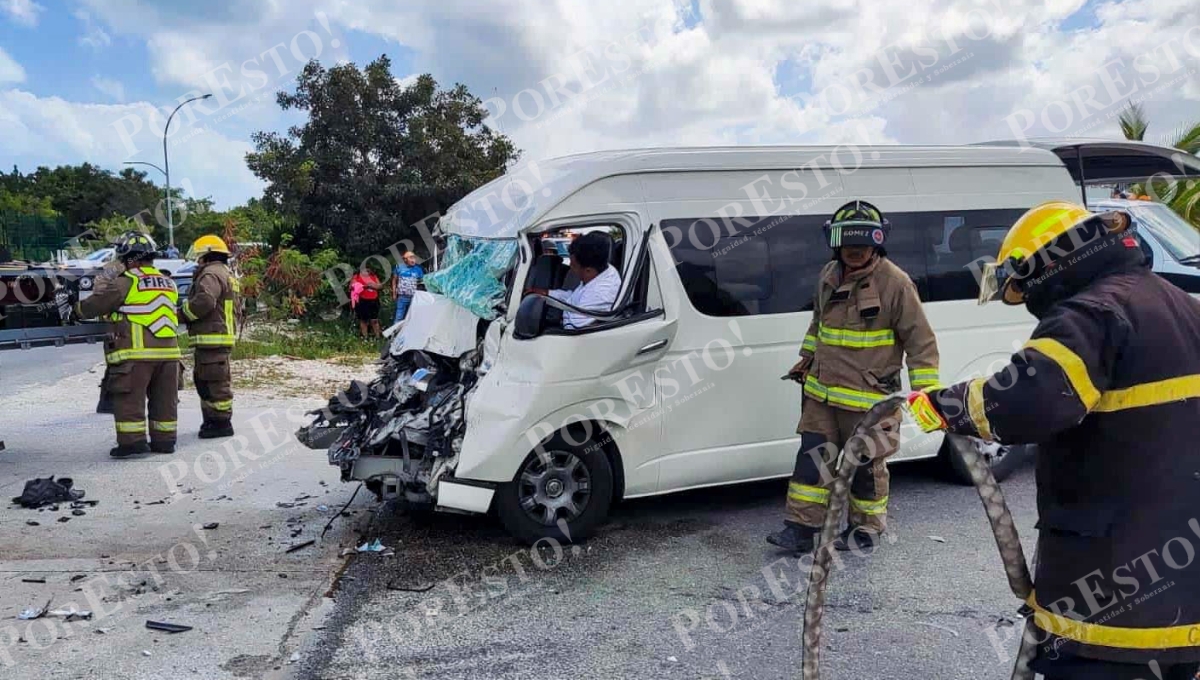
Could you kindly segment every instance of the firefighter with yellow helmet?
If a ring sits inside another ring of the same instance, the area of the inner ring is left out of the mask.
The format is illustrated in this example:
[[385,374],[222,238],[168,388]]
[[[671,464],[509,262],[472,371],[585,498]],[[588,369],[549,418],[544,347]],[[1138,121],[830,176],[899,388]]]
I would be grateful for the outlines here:
[[1200,531],[1196,501],[1200,485],[1200,303],[1149,270],[1127,212],[1094,213],[1068,202],[1047,202],[1028,211],[1007,233],[996,262],[982,272],[980,303],[999,298],[1008,305],[1024,305],[1039,320],[1031,338],[1000,372],[951,386],[910,393],[908,408],[924,431],[943,430],[1008,444],[1039,443],[1036,481],[1040,531],[1033,596],[1026,602],[1039,632],[1034,670],[1049,679],[1192,678],[1200,665]]
[[190,344],[195,347],[194,382],[201,401],[203,421],[198,435],[203,439],[233,436],[232,418],[233,398],[230,359],[236,336],[235,316],[240,292],[238,282],[228,266],[231,253],[224,241],[216,235],[203,235],[195,241],[187,255],[198,262],[187,298],[180,311],[188,326]]
[[[113,324],[114,330],[105,343],[107,389],[111,396],[118,444],[109,454],[117,458],[149,452],[173,454],[176,441],[178,388],[177,291],[173,280],[152,266],[158,249],[150,236],[132,230],[121,237],[115,247],[116,257],[125,265],[125,271],[85,300],[76,304],[76,313],[82,318],[104,317]],[[150,419],[147,424],[147,401]]]

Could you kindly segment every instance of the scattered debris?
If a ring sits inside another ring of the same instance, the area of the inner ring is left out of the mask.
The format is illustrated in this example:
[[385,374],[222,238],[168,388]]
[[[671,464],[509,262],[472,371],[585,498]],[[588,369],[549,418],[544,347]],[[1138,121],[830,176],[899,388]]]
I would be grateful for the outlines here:
[[40,523],[34,520],[28,520],[27,519],[26,524],[30,526],[40,526]]
[[277,577],[285,579],[288,578],[288,577],[286,573],[279,573]]
[[142,650],[142,652],[143,656],[148,657],[152,656],[151,652],[147,650]]
[[87,515],[85,511],[77,508],[72,510],[71,513],[74,516],[82,516]]
[[73,509],[78,509],[86,507],[94,507],[99,504],[99,500],[78,500],[71,502],[70,507]]
[[678,661],[677,657],[673,656],[670,656],[666,659],[670,662],[676,662]]
[[275,507],[284,508],[291,508],[295,507],[295,503],[281,502],[277,502]]
[[289,660],[290,663],[295,663],[299,661],[301,657],[299,653],[297,652],[292,654]]
[[946,539],[942,537],[938,536],[934,536],[932,535],[927,537],[928,538],[936,542],[942,543],[946,543]]
[[226,495],[222,494],[222,495],[212,500],[217,501],[224,500],[230,498]]
[[218,522],[210,522],[202,525],[202,529],[207,530],[211,530],[216,529],[220,526]]
[[65,622],[80,620],[91,620],[93,615],[92,611],[79,611],[73,609],[69,610],[60,610],[48,611],[45,615],[56,617],[63,618]]
[[43,617],[46,613],[50,606],[52,599],[48,599],[44,606],[38,609],[26,609],[19,613],[17,618],[21,620],[34,620]]
[[316,510],[319,512],[324,513],[329,511],[329,506],[321,504],[323,505],[317,505]]
[[[65,477],[55,480],[53,475],[47,478],[37,478],[27,481],[20,496],[13,498],[13,503],[26,508],[38,508],[58,502],[63,502],[80,500],[86,492],[73,488],[73,479]],[[56,505],[52,510],[58,510]]]
[[78,574],[76,575],[75,575],[70,578],[70,582],[74,583],[87,577],[85,574]]
[[30,578],[22,578],[21,581],[23,583],[32,583],[45,584],[46,582],[45,577],[34,577]]
[[63,516],[56,520],[60,523],[65,523],[71,520],[71,516]]
[[416,587],[411,587],[399,586],[392,582],[388,582],[386,586],[387,590],[405,592],[410,592],[419,593],[428,591],[435,587],[436,583],[429,583],[428,585]]
[[296,502],[301,501],[313,498],[315,497],[309,494],[304,494],[300,496],[299,496],[294,499]]
[[107,634],[107,632],[111,629],[105,628],[97,628],[93,630],[97,634]]
[[312,545],[317,541],[314,539],[302,543],[296,544],[291,546],[286,549],[285,553],[291,553]]
[[291,531],[290,536],[291,538],[295,538],[299,536],[300,536],[304,529],[300,528],[296,528]]
[[148,629],[157,630],[172,633],[177,633],[190,631],[194,627],[186,625],[146,620],[145,627]]
[[851,629],[847,626],[838,626],[834,628],[836,632],[847,632]]
[[154,501],[146,503],[145,505],[162,505],[166,504],[166,500],[156,500],[158,501]]
[[364,543],[356,549],[358,553],[373,552],[380,553],[385,551],[386,547],[382,545],[381,541],[377,538],[373,543]]

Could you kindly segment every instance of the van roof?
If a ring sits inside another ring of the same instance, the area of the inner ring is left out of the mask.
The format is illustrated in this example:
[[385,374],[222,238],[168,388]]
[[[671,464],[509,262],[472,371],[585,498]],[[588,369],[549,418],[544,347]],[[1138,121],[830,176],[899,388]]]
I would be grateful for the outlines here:
[[1064,167],[1061,159],[1049,150],[1029,147],[993,146],[822,145],[818,146],[700,147],[630,149],[583,153],[537,162],[530,162],[481,187],[451,207],[440,223],[444,232],[483,238],[513,238],[579,189],[607,177],[639,173],[722,171],[787,170],[805,167],[842,168],[1032,166]]

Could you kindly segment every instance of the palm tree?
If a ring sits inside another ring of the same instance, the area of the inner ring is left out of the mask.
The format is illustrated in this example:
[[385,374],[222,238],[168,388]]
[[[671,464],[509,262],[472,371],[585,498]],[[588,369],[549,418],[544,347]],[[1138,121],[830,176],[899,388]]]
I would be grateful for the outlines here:
[[[1200,182],[1190,180],[1186,182],[1163,182],[1161,188],[1158,181],[1154,182],[1155,195],[1181,216],[1200,229]],[[1142,105],[1130,101],[1126,109],[1121,112],[1118,121],[1125,139],[1143,142],[1149,123]],[[1163,145],[1171,147],[1192,155],[1200,154],[1200,120],[1190,125],[1181,125],[1170,137],[1163,140]],[[1144,186],[1135,185],[1136,194],[1144,194]]]

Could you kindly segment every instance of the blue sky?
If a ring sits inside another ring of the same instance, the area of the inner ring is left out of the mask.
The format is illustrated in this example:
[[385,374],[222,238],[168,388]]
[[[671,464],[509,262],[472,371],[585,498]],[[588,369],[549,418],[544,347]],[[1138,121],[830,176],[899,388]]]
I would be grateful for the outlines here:
[[[319,59],[327,65],[346,60],[362,63],[387,52],[398,80],[428,71],[444,85],[461,82],[505,112],[491,122],[514,138],[529,160],[603,148],[684,144],[805,143],[962,143],[1013,136],[1013,120],[1030,111],[1029,135],[1059,133],[1044,112],[1082,86],[1104,92],[1099,70],[1109,61],[1132,78],[1134,58],[1170,63],[1157,49],[1172,42],[1187,67],[1200,65],[1200,44],[1192,55],[1184,40],[1190,27],[1200,26],[1200,3],[1189,0],[820,0],[800,4],[769,0],[494,0],[485,4],[470,0],[218,0],[184,5],[175,0],[0,0],[0,168],[88,161],[115,169],[129,159],[161,163],[161,110],[228,79],[226,97],[247,94],[238,104],[181,114],[172,126],[171,163],[174,182],[227,208],[260,194],[262,186],[242,162],[256,130],[282,130],[299,119],[274,105],[274,92],[290,85],[303,61],[290,53],[294,43],[304,57],[316,53],[311,37],[320,41]],[[1186,72],[1169,87],[1144,88],[1155,131],[1164,132],[1199,115],[1200,83]],[[923,48],[941,63],[963,61],[908,90],[888,81],[886,61],[908,68]],[[870,75],[896,95],[869,95],[848,112],[819,99]],[[1114,125],[1080,113],[1061,135],[1086,126],[1090,134],[1116,134]],[[527,112],[539,101],[538,116],[522,115],[513,106],[518,100]]]

